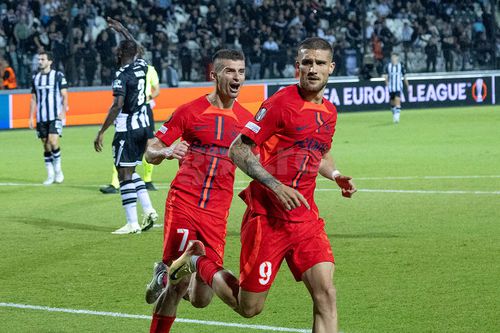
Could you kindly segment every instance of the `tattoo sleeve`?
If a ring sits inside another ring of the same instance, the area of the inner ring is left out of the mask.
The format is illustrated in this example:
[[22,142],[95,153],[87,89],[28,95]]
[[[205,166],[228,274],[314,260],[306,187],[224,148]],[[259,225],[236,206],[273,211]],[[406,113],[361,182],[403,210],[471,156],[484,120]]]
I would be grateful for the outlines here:
[[229,156],[236,165],[244,172],[253,179],[254,179],[260,182],[270,189],[274,191],[282,184],[264,168],[252,151],[252,147],[256,144],[251,139],[243,135],[239,135],[232,144],[229,151]]

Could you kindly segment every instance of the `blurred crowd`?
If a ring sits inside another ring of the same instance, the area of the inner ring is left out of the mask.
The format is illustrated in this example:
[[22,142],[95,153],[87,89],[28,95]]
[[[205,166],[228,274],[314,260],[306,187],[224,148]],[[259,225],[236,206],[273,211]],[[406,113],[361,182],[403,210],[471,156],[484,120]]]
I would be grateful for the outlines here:
[[54,58],[53,67],[63,71],[71,86],[109,85],[116,69],[115,50],[120,37],[108,28],[105,20],[107,16],[120,20],[148,51],[146,57],[157,69],[161,82],[175,87],[180,81],[207,81],[211,66],[211,54],[221,47],[241,48],[247,56],[247,79],[262,79],[294,76],[294,54],[297,43],[309,36],[321,36],[332,43],[337,68],[334,75],[358,76],[368,78],[380,75],[392,52],[398,52],[410,72],[456,71],[500,68],[500,30],[497,26],[498,11],[490,0],[356,0],[131,0],[127,1],[107,0],[2,0],[0,7],[0,58],[4,58],[16,74],[19,87],[29,87],[31,74],[37,69],[37,52],[42,49],[52,51]]

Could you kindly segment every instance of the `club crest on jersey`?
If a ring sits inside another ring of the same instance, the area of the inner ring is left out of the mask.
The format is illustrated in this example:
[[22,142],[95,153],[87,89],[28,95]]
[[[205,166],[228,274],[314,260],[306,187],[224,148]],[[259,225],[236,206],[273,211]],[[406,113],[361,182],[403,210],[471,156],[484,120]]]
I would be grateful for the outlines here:
[[258,112],[257,112],[255,116],[255,120],[259,122],[260,121],[264,118],[267,112],[267,109],[265,107],[261,107],[263,108],[260,108]]

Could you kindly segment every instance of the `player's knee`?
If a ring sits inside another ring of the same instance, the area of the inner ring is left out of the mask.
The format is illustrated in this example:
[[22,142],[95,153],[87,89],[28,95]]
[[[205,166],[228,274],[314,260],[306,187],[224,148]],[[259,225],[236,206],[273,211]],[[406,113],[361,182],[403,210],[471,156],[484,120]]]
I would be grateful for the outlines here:
[[264,306],[263,305],[255,304],[254,305],[246,306],[241,307],[239,312],[241,316],[242,316],[246,318],[251,318],[256,316],[262,312]]
[[198,298],[191,299],[191,304],[196,308],[203,308],[207,307],[210,303],[211,301],[211,297],[196,297]]
[[336,302],[336,291],[334,286],[329,286],[314,292],[312,296],[313,297],[313,301],[315,305],[319,312],[331,312],[335,306]]
[[170,293],[174,293],[179,295],[183,295],[187,292],[189,285],[189,279],[183,279],[178,283],[174,285],[170,284],[168,284],[167,289]]

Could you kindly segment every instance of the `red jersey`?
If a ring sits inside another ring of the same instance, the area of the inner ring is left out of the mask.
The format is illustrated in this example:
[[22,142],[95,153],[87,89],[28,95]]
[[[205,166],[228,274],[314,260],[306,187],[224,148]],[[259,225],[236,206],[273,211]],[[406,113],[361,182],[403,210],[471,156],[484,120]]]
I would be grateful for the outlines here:
[[296,222],[315,220],[319,218],[318,209],[314,201],[314,193],[316,185],[316,180],[322,156],[330,150],[337,118],[337,112],[335,106],[323,97],[323,104],[317,104],[303,100],[299,93],[297,84],[282,89],[264,102],[254,119],[248,122],[241,132],[253,140],[260,147],[260,160],[264,168],[282,183],[299,191],[310,204],[310,211],[303,205],[290,211],[286,210],[274,193],[261,183],[254,180],[240,195],[250,208],[256,213]]
[[171,185],[171,191],[175,191],[176,199],[182,203],[204,209],[206,213],[223,218],[227,217],[232,199],[235,169],[235,164],[228,158],[228,148],[248,120],[252,117],[251,113],[242,107],[239,103],[235,102],[232,109],[219,109],[208,102],[206,95],[177,108],[169,120],[164,123],[155,135],[169,147],[181,136],[190,146]]

